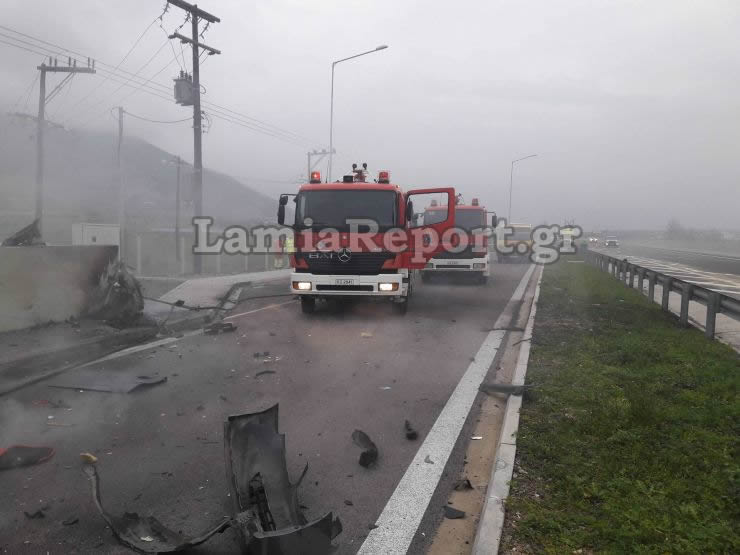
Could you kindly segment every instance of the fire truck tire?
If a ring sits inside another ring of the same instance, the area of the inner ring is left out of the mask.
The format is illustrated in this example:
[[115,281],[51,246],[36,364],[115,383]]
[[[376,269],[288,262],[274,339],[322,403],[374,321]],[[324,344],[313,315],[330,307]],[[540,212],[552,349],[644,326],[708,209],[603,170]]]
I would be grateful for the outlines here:
[[410,299],[412,294],[412,289],[410,285],[407,294],[403,301],[394,303],[394,308],[397,313],[401,315],[405,315],[407,313]]
[[314,313],[316,304],[316,299],[309,297],[301,297],[301,309],[304,314],[310,314]]

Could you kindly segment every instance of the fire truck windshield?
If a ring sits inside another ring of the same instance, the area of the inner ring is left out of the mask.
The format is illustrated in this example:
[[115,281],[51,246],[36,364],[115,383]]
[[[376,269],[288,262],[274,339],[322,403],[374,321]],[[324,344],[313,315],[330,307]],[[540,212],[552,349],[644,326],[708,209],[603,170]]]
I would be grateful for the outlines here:
[[[484,211],[476,209],[461,209],[459,208],[455,210],[455,224],[458,228],[469,231],[486,226]],[[445,206],[433,210],[427,209],[424,215],[424,224],[432,224],[441,222],[445,220],[447,216],[447,207]]]
[[380,231],[387,230],[397,225],[397,210],[396,193],[392,191],[362,190],[353,189],[349,190],[321,190],[303,191],[297,196],[296,223],[297,228],[307,228],[306,219],[311,219],[311,229],[328,228],[349,231],[349,226],[348,220],[369,219],[376,222]]

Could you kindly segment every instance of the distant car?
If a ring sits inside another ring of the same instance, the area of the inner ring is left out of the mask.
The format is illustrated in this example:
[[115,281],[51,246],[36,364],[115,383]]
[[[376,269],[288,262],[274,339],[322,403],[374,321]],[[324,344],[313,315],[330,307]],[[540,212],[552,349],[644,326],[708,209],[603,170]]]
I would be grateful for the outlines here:
[[608,247],[619,247],[619,243],[617,237],[611,236],[606,238],[605,242],[605,246]]
[[588,240],[589,244],[597,244],[598,242],[598,238],[596,237],[589,237]]

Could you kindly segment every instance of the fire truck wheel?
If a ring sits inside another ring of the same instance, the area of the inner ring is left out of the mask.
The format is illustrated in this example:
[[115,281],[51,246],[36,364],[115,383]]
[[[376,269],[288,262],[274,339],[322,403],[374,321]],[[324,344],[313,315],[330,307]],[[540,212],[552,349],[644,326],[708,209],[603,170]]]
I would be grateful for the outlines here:
[[301,297],[301,309],[304,314],[311,314],[315,311],[315,307],[316,303],[315,299],[310,297]]
[[412,294],[412,289],[409,285],[407,296],[400,302],[394,302],[394,308],[398,314],[403,315],[407,314],[409,302]]

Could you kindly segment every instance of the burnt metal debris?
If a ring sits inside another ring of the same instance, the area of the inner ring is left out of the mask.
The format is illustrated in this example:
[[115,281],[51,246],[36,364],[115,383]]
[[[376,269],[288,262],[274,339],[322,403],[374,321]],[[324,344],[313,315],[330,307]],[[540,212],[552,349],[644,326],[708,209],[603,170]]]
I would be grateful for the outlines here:
[[140,324],[144,307],[144,300],[140,285],[137,279],[129,272],[124,263],[119,261],[110,263],[99,279],[97,287],[94,291],[86,311],[86,315],[96,319],[104,320],[114,327],[122,328]]
[[294,553],[310,555],[326,555],[332,550],[332,541],[342,530],[341,521],[330,512],[315,520],[307,521],[298,502],[297,490],[308,469],[307,464],[296,484],[291,484],[287,471],[284,434],[278,434],[278,404],[264,411],[232,416],[224,423],[224,435],[227,476],[233,507],[232,515],[213,525],[198,535],[188,536],[172,531],[153,517],[141,517],[135,513],[125,513],[120,517],[114,517],[105,511],[100,500],[99,479],[95,465],[87,465],[84,470],[91,479],[94,503],[120,543],[140,553],[170,553],[184,550],[202,543],[229,528],[233,528],[238,535],[242,554],[287,555]]
[[352,435],[352,439],[355,444],[363,449],[358,462],[363,467],[367,468],[376,463],[378,456],[378,449],[377,447],[367,434],[360,430],[355,430]]
[[39,229],[39,220],[37,219],[30,224],[4,240],[1,244],[1,246],[44,246],[45,244],[42,239]]

